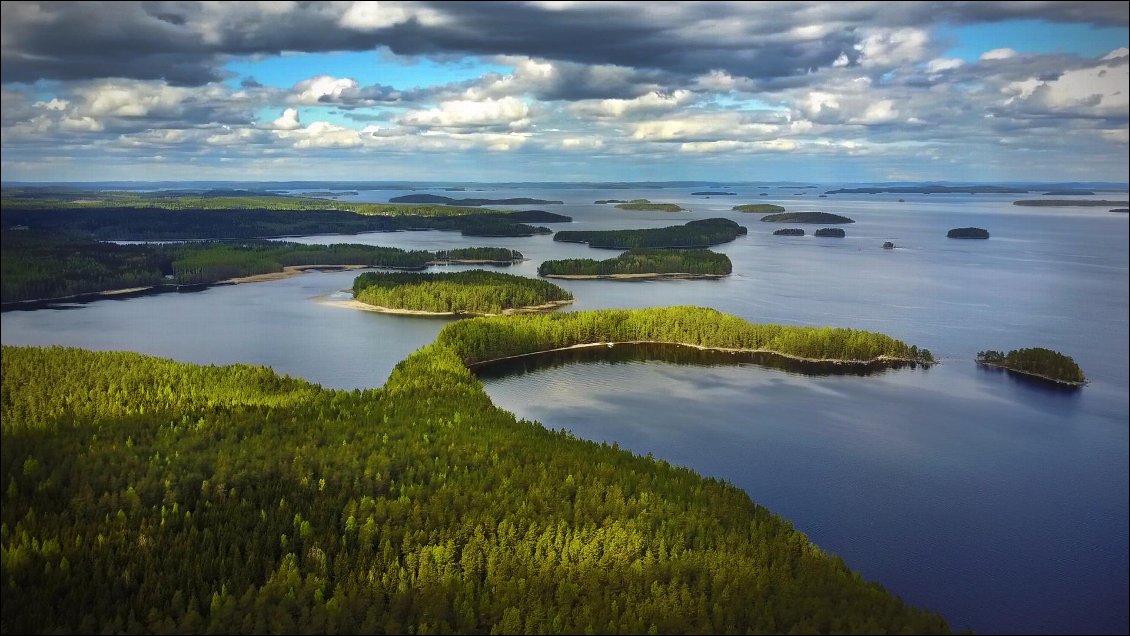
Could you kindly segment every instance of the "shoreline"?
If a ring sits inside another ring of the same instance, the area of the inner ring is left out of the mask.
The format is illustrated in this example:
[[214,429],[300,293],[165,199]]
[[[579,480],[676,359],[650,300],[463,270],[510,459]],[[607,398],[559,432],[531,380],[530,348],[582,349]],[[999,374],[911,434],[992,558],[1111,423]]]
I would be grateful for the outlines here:
[[518,354],[469,363],[463,362],[467,367],[472,369],[479,366],[509,360],[549,353],[579,349],[605,347],[612,347],[618,345],[641,345],[652,344],[681,346],[706,351],[733,353],[749,353],[774,355],[801,362],[861,366],[876,364],[901,363],[921,365],[927,368],[938,362],[930,363],[910,359],[882,356],[869,360],[853,360],[812,358],[766,349],[732,348],[707,346],[681,342],[669,341],[638,340],[634,341],[605,341],[579,344]]
[[540,275],[544,278],[552,278],[570,280],[629,280],[636,281],[659,280],[683,280],[720,279],[730,275],[728,274],[696,274],[685,272],[673,272],[669,273],[610,274],[554,274]]
[[340,265],[312,264],[314,265],[304,265],[284,266],[282,272],[271,272],[240,277],[235,277],[205,284],[237,284],[280,280],[293,277],[301,274],[308,270],[331,271],[347,271],[377,267],[378,266],[352,264]]
[[1060,379],[1034,372],[1016,369],[1008,366],[989,362],[977,359],[975,361],[977,365],[999,369],[1023,376],[1057,384],[1064,387],[1077,388],[1083,387],[1087,382],[1086,380],[1079,382]]
[[473,312],[435,312],[397,308],[393,308],[369,304],[354,299],[336,300],[324,296],[316,299],[319,304],[341,308],[389,314],[431,317],[459,317],[463,316],[476,317],[505,316],[519,314],[548,312],[573,303],[573,300],[557,301],[551,301],[544,304],[504,309],[501,314]]

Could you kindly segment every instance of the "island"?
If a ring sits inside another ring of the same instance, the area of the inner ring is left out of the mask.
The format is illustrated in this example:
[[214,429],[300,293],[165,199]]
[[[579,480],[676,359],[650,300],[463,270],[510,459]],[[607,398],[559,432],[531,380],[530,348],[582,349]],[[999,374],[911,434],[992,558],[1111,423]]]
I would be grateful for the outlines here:
[[895,245],[892,241],[888,241],[883,243],[882,248],[885,249],[895,249]]
[[357,277],[352,287],[354,301],[327,301],[332,304],[373,311],[414,315],[499,315],[552,310],[572,302],[572,294],[552,283],[531,278],[475,269],[467,271],[440,274],[367,272]]
[[947,232],[947,238],[960,239],[988,239],[991,235],[986,229],[974,227],[953,228]]
[[645,211],[676,212],[686,210],[677,204],[669,203],[662,203],[652,202],[646,199],[636,199],[629,202],[615,205],[616,208],[620,209],[636,211]]
[[629,200],[609,199],[604,200],[597,200],[593,202],[596,204],[604,204],[625,203],[629,203]]
[[766,193],[762,192],[764,193],[759,193],[759,196],[768,196],[768,193]]
[[732,210],[745,213],[773,213],[784,212],[785,208],[782,206],[771,204],[745,204],[741,205],[733,206]]
[[717,196],[732,195],[736,195],[736,193],[727,191],[701,191],[697,192],[692,192],[692,196]]
[[1079,189],[1061,189],[1057,190],[1053,190],[1042,193],[1046,196],[1048,195],[1059,196],[1070,196],[1077,195],[1075,196],[1095,195],[1094,191]]
[[[766,349],[790,355],[868,360],[884,355],[911,356],[911,347],[881,334],[839,329],[754,324],[707,308],[669,308],[545,314],[454,321],[440,330],[435,340],[399,361],[382,387],[350,391],[329,389],[255,365],[195,365],[135,353],[4,346],[2,350],[2,422],[10,578],[4,597],[6,633],[152,632],[405,632],[426,622],[440,633],[609,631],[591,621],[647,632],[639,617],[655,616],[668,633],[708,633],[721,625],[740,633],[815,632],[814,616],[827,615],[844,632],[949,633],[945,618],[908,604],[811,542],[801,530],[726,480],[703,477],[693,470],[519,418],[496,405],[467,365],[495,358],[602,341],[657,340],[694,346]],[[677,590],[678,602],[712,611],[682,611],[656,590]],[[400,587],[400,577],[440,577]],[[563,550],[567,556],[539,558],[539,550]],[[470,608],[523,608],[505,612],[461,611]],[[126,572],[138,591],[123,588]],[[148,609],[139,617],[132,598]],[[715,602],[728,584],[728,601]]]
[[516,250],[498,247],[472,247],[468,248],[458,248],[447,250],[441,250],[434,252],[435,258],[427,263],[433,265],[471,264],[508,265],[521,262],[525,259],[523,254]]
[[988,185],[959,186],[926,185],[928,186],[890,186],[843,188],[827,191],[826,194],[876,194],[880,193],[931,194],[1021,194],[1026,193],[1030,190],[1012,187]]
[[732,241],[738,237],[747,233],[747,228],[725,218],[711,218],[687,222],[685,225],[657,228],[617,230],[571,231],[559,231],[553,236],[553,241],[586,243],[595,248],[622,249],[645,248],[703,248]]
[[1044,207],[1105,207],[1120,206],[1125,207],[1130,205],[1130,201],[1103,200],[1095,199],[1033,199],[1031,200],[1018,200],[1013,202],[1014,205],[1021,206]]
[[759,219],[763,222],[782,223],[844,224],[855,223],[853,219],[835,214],[822,212],[793,212],[789,213],[772,214]]
[[540,226],[533,226],[523,223],[513,223],[501,221],[488,221],[467,224],[461,230],[462,236],[485,237],[527,237],[545,234],[552,234],[553,230]]
[[1113,209],[1110,209],[1109,212],[1116,213],[1130,213],[1130,208],[1117,208]]
[[826,237],[843,238],[846,236],[846,232],[842,229],[838,228],[822,228],[815,231],[814,235],[817,237]]
[[1037,347],[1012,350],[1006,354],[992,350],[981,351],[977,355],[976,362],[981,365],[1002,368],[1012,372],[1072,387],[1080,387],[1086,383],[1086,379],[1081,369],[1071,357],[1050,349]]
[[535,210],[525,210],[506,213],[497,217],[503,220],[524,223],[569,223],[573,221],[572,217],[547,211],[533,209]]
[[773,232],[773,235],[778,236],[805,236],[805,230],[798,228],[786,228],[782,229],[779,229]]
[[657,249],[642,248],[629,250],[616,257],[600,261],[592,259],[545,260],[539,267],[538,275],[549,278],[582,279],[642,280],[720,278],[729,275],[732,270],[731,260],[725,255],[702,249]]
[[435,204],[453,206],[466,206],[477,207],[487,205],[516,205],[539,204],[563,204],[563,201],[557,201],[523,197],[498,199],[470,198],[456,199],[442,195],[424,194],[413,194],[390,198],[389,203]]

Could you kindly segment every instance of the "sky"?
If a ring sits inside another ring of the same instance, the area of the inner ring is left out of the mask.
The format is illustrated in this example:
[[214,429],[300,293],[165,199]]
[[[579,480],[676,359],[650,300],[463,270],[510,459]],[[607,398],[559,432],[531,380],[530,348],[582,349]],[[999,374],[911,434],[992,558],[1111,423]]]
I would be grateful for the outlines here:
[[1126,182],[1128,167],[1128,2],[386,2],[4,2],[0,19],[0,177],[5,181],[173,180],[550,181],[1110,181]]

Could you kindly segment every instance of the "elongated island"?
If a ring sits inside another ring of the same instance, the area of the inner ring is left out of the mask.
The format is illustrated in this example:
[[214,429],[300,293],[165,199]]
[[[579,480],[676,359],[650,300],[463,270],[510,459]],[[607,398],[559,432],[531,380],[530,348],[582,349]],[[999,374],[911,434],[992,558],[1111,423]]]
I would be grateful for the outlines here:
[[436,274],[367,272],[355,278],[353,290],[354,301],[325,301],[330,304],[371,311],[416,315],[447,316],[472,316],[501,315],[552,310],[573,302],[572,293],[546,281],[477,269],[468,271]]
[[1050,349],[1036,347],[1010,350],[1007,354],[992,350],[981,351],[977,355],[976,362],[981,365],[1005,369],[1010,372],[1074,388],[1082,387],[1087,382],[1083,371],[1071,357]]
[[771,214],[761,218],[761,222],[786,223],[840,224],[847,224],[856,222],[851,218],[835,214],[822,212],[789,212],[785,213]]
[[729,275],[732,270],[731,260],[725,255],[702,249],[651,249],[641,248],[627,251],[616,257],[600,261],[592,259],[569,259],[544,261],[538,268],[539,275],[548,278],[581,279],[642,280],[719,278]]
[[652,202],[647,199],[636,199],[625,203],[616,204],[615,207],[619,209],[634,211],[647,211],[676,212],[685,211],[685,208],[673,203],[668,203]]
[[553,236],[553,241],[586,243],[595,248],[625,249],[642,248],[703,248],[732,241],[738,237],[747,233],[747,229],[731,220],[723,218],[712,218],[687,222],[683,225],[644,229],[577,231],[559,231]]

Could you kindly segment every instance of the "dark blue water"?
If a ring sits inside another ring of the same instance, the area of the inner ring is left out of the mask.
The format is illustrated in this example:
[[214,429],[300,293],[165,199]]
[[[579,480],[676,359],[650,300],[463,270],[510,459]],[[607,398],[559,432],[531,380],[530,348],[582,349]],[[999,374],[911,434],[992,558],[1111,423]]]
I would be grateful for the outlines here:
[[[735,274],[726,280],[642,282],[562,281],[578,297],[574,309],[687,304],[711,306],[756,322],[854,327],[879,331],[932,350],[943,363],[927,371],[907,369],[869,376],[810,377],[751,365],[722,367],[681,366],[660,362],[588,362],[491,380],[485,385],[496,403],[522,416],[593,439],[610,441],[733,482],[863,573],[914,603],[940,611],[955,626],[986,632],[1127,632],[1128,555],[1128,218],[1099,209],[1048,209],[1011,206],[1012,196],[896,195],[794,196],[795,191],[749,188],[739,197],[692,198],[687,190],[508,190],[477,192],[472,196],[526,196],[566,200],[566,206],[533,206],[575,216],[569,229],[653,227],[713,216],[732,217],[750,227],[750,235],[718,248],[733,259]],[[349,311],[317,302],[350,286],[354,273],[308,273],[288,280],[83,305],[75,309],[4,313],[2,335],[4,344],[67,344],[99,349],[128,349],[200,363],[254,362],[333,387],[378,386],[398,360],[431,340],[446,321]],[[517,248],[531,259],[504,271],[531,276],[544,258],[610,257],[616,253],[554,242],[549,237],[465,239],[454,233],[408,232],[354,237],[306,237],[308,243],[357,242],[431,250],[471,244]],[[1073,356],[1092,382],[1080,391],[1067,393],[978,368],[971,361],[978,350],[1047,346]],[[829,211],[853,217],[846,239],[773,237],[778,227],[728,209],[744,202],[778,202],[793,210]],[[624,211],[592,204],[596,198],[641,199],[679,202],[692,211],[673,214]],[[988,242],[945,239],[947,229],[972,225],[991,230]],[[354,199],[385,200],[402,192],[376,190]],[[899,249],[880,249],[890,239]]]

